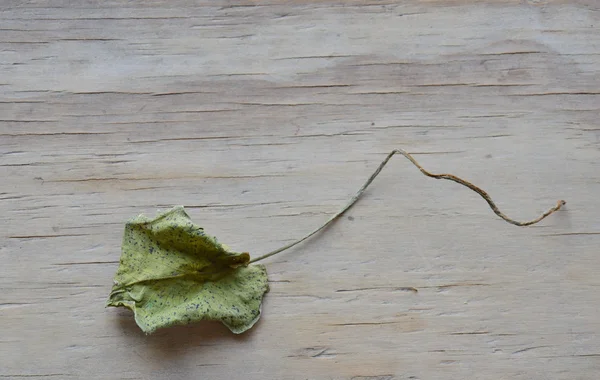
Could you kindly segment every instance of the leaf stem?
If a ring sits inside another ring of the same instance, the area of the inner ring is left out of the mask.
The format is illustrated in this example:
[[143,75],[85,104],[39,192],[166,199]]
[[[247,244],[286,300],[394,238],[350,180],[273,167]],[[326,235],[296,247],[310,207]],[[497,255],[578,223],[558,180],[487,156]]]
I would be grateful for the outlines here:
[[467,187],[480,195],[488,204],[495,214],[507,222],[517,226],[528,226],[539,222],[562,207],[567,203],[563,200],[559,200],[556,205],[537,218],[530,221],[522,222],[516,221],[510,218],[500,211],[487,192],[469,182],[451,174],[434,174],[427,171],[408,153],[401,149],[392,150],[375,171],[358,191],[342,209],[323,224],[302,238],[268,253],[250,260],[249,263],[257,262],[272,256],[288,249],[306,240],[325,228],[335,220],[341,216],[357,202],[367,188],[379,174],[394,154],[401,154],[414,164],[424,175],[437,179],[444,179],[453,181]]

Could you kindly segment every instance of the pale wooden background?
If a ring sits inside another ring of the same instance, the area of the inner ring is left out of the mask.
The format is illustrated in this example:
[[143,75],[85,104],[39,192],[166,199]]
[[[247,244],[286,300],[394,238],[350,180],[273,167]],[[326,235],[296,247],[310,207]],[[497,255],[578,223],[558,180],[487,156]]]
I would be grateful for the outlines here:
[[[596,0],[564,1],[288,1],[254,2],[3,0],[0,5],[0,289],[0,378],[173,379],[339,379],[370,380],[429,379],[594,379],[600,371],[600,162],[600,5]],[[347,216],[307,243],[266,261],[271,282],[260,322],[248,333],[236,337],[217,322],[174,328],[144,337],[128,311],[103,308],[118,264],[124,222],[130,217],[183,203],[195,221],[235,249],[261,254],[301,236],[339,210],[389,151],[399,146],[413,153],[428,170],[458,174],[487,189],[510,217],[531,219],[564,197],[568,207],[535,227],[517,228],[498,219],[477,195],[453,183],[428,179],[401,157],[395,158]]]

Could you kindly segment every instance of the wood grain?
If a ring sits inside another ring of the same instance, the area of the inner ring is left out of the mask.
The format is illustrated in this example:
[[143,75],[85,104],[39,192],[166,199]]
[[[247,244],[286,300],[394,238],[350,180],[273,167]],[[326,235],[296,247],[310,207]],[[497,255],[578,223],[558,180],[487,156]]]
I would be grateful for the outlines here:
[[[597,1],[335,1],[130,1],[4,0],[0,6],[0,313],[0,378],[173,379],[339,379],[368,380],[433,379],[592,379],[600,372],[600,262],[598,256],[600,237],[600,125],[600,10]],[[403,158],[395,158],[346,217],[304,244],[266,261],[271,283],[260,322],[247,334],[234,336],[218,323],[205,323],[142,335],[129,312],[103,308],[119,258],[124,223],[129,217],[183,204],[194,220],[231,247],[259,255],[302,236],[342,207],[390,150],[400,147],[412,153],[429,171],[454,173],[484,188],[510,217],[530,220],[562,198],[568,207],[534,227],[518,228],[499,220],[476,194],[453,183],[425,178]]]

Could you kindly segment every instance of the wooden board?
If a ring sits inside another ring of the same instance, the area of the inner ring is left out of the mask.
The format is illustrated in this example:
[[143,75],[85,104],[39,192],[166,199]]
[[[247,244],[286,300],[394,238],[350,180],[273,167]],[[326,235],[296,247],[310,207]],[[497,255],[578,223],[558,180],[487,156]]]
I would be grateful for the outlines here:
[[[597,1],[441,1],[366,2],[294,1],[253,2],[4,0],[0,6],[0,344],[0,378],[105,379],[327,379],[382,380],[419,379],[594,379],[600,371],[600,200],[600,32],[600,9]],[[233,248],[258,255],[301,237],[344,205],[390,150],[400,147],[410,151],[429,171],[458,174],[487,190],[508,215],[520,220],[532,219],[564,197],[568,207],[534,227],[517,228],[497,218],[478,195],[456,184],[425,178],[403,158],[394,158],[357,205],[345,217],[310,241],[266,261],[271,283],[260,322],[248,333],[236,337],[217,322],[174,328],[143,336],[128,311],[103,308],[118,264],[124,221],[134,216],[184,204],[195,221]]]

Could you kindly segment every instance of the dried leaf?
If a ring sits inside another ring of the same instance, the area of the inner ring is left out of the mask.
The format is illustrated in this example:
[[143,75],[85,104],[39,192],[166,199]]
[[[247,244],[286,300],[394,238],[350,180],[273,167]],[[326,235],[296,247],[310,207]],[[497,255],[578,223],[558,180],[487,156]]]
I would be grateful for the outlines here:
[[371,176],[343,208],[324,223],[300,239],[251,260],[247,253],[234,253],[204,233],[203,229],[193,224],[182,207],[177,207],[153,219],[140,216],[126,225],[121,262],[107,306],[126,306],[134,311],[137,324],[148,334],[157,328],[203,320],[220,320],[235,333],[241,333],[252,327],[259,318],[262,298],[268,289],[266,270],[263,265],[248,265],[265,259],[291,248],[315,235],[336,220],[354,205],[395,153],[402,155],[410,161],[425,175],[432,178],[449,180],[460,184],[478,193],[488,204],[494,213],[507,222],[517,226],[526,226],[536,224],[558,210],[567,203],[560,199],[556,205],[540,216],[530,221],[520,222],[510,218],[500,211],[487,192],[469,182],[451,174],[436,174],[428,172],[408,153],[401,149],[392,150]]
[[262,299],[268,288],[266,269],[263,265],[249,265],[250,254],[232,252],[213,237],[206,235],[203,229],[192,222],[182,206],[178,206],[152,219],[141,215],[126,224],[120,263],[108,301],[106,306],[123,306],[133,310],[137,324],[145,333],[151,333],[159,328],[205,320],[220,320],[234,333],[241,333],[252,327],[260,317]]

